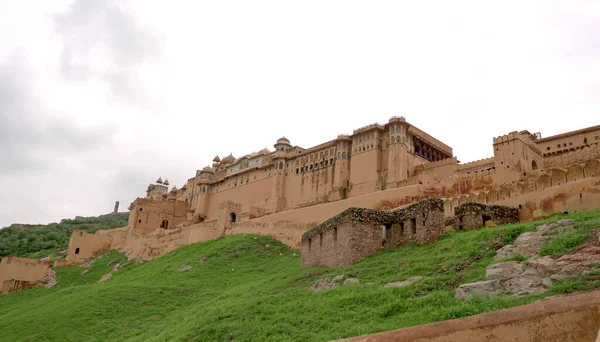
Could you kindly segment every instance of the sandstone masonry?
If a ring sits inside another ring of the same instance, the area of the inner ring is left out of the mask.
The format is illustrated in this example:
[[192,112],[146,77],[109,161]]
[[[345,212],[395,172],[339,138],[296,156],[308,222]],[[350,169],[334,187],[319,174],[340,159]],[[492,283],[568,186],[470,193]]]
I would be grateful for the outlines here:
[[444,232],[444,214],[443,201],[436,199],[428,199],[394,211],[386,211],[358,208],[350,208],[310,230],[302,235],[302,266],[309,266],[322,265],[330,267],[342,267],[347,266],[383,248],[396,248],[410,243],[425,244],[436,241]]

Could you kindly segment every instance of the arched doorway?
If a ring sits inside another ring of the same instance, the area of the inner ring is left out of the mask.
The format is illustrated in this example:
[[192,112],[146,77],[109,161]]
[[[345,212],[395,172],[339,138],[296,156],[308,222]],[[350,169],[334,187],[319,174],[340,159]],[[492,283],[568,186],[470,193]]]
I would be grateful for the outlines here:
[[164,219],[161,224],[160,228],[167,229],[168,229],[168,225],[169,223],[167,219]]
[[532,162],[532,170],[537,170],[538,168],[537,163],[534,159]]
[[236,222],[237,216],[236,214],[232,212],[231,214],[230,212],[230,221],[231,223],[235,223]]
[[80,249],[78,246],[75,250],[75,254],[79,254],[80,250]]

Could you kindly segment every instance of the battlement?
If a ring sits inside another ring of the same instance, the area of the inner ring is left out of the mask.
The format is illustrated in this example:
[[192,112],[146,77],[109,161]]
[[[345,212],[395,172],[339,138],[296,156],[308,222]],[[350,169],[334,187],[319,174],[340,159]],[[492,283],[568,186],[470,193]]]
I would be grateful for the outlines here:
[[508,143],[512,141],[518,140],[529,146],[533,151],[541,155],[541,151],[534,140],[531,138],[532,134],[527,131],[522,131],[518,132],[514,131],[504,135],[493,138],[493,146],[500,144]]
[[49,261],[46,261],[34,259],[24,258],[12,256],[5,256],[7,257],[3,257],[0,261],[0,264],[20,264],[24,266],[28,266],[32,267],[37,265],[50,266],[51,265]]
[[354,130],[353,129],[353,134],[356,134],[367,131],[374,128],[377,128],[381,130],[384,130],[385,128],[384,126],[378,123],[373,123],[359,128]]
[[488,157],[490,158],[481,159],[467,163],[459,164],[457,169],[460,171],[476,168],[494,167],[495,159],[494,157]]
[[449,158],[433,162],[430,162],[423,164],[415,166],[415,171],[423,171],[436,168],[443,166],[455,164],[459,163],[458,162],[455,156],[451,158]]

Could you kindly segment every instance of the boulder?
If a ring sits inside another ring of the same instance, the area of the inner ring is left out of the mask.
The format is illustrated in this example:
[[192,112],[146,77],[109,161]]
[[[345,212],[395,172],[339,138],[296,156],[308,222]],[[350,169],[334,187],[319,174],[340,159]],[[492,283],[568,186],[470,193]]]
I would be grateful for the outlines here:
[[308,289],[313,292],[318,292],[331,289],[336,287],[340,284],[338,283],[345,277],[342,275],[337,275],[339,276],[326,278],[319,280],[318,280]]
[[537,227],[537,231],[543,235],[550,235],[555,233],[558,232],[559,226],[558,224],[554,223],[547,223]]
[[573,220],[571,219],[564,219],[557,221],[556,224],[561,227],[573,226],[574,224]]
[[455,298],[459,300],[465,300],[470,299],[473,295],[484,296],[494,296],[499,294],[504,291],[500,280],[496,279],[497,280],[488,280],[465,284],[461,285],[456,289],[455,294]]
[[179,271],[186,271],[192,268],[192,266],[187,264],[185,264],[178,268]]
[[512,278],[520,274],[523,270],[523,264],[512,261],[489,265],[486,271],[486,280],[500,280],[504,281]]
[[501,248],[497,252],[496,259],[507,257],[511,257],[515,254],[521,254],[527,257],[537,256],[539,252],[540,247],[546,242],[557,238],[553,236],[545,236],[538,232],[525,232],[518,237],[512,245],[507,245]]
[[81,274],[81,276],[82,276],[88,273],[89,271],[89,269],[85,269]]
[[401,287],[409,285],[418,280],[422,278],[422,276],[413,276],[403,281],[399,281],[388,283],[383,286],[384,288],[395,287]]
[[358,284],[360,283],[359,279],[355,278],[347,278],[343,283],[344,287],[346,285],[354,284]]
[[108,273],[104,275],[103,275],[98,282],[102,282],[107,280],[111,278],[112,277],[112,273]]
[[37,281],[42,284],[47,288],[51,288],[58,284],[58,283],[55,277],[55,276],[50,275],[44,277]]
[[200,258],[199,257],[198,262],[204,262],[207,258],[208,257],[204,256]]

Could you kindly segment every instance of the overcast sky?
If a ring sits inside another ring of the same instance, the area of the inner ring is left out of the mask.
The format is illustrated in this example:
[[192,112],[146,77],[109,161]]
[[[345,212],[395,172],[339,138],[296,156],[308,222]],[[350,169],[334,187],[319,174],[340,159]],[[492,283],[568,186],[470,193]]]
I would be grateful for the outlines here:
[[123,211],[137,196],[143,196],[147,185],[161,176],[179,187],[217,155],[243,155],[272,145],[283,135],[294,144],[307,148],[373,122],[385,123],[391,116],[399,115],[452,147],[460,161],[465,162],[492,156],[492,137],[523,128],[547,136],[600,123],[600,1],[348,1],[257,1],[154,1],[78,0],[72,1],[0,0],[0,179],[3,189],[0,199],[0,227],[15,223],[48,223],[78,215],[87,216],[111,212],[114,201],[120,199]]

